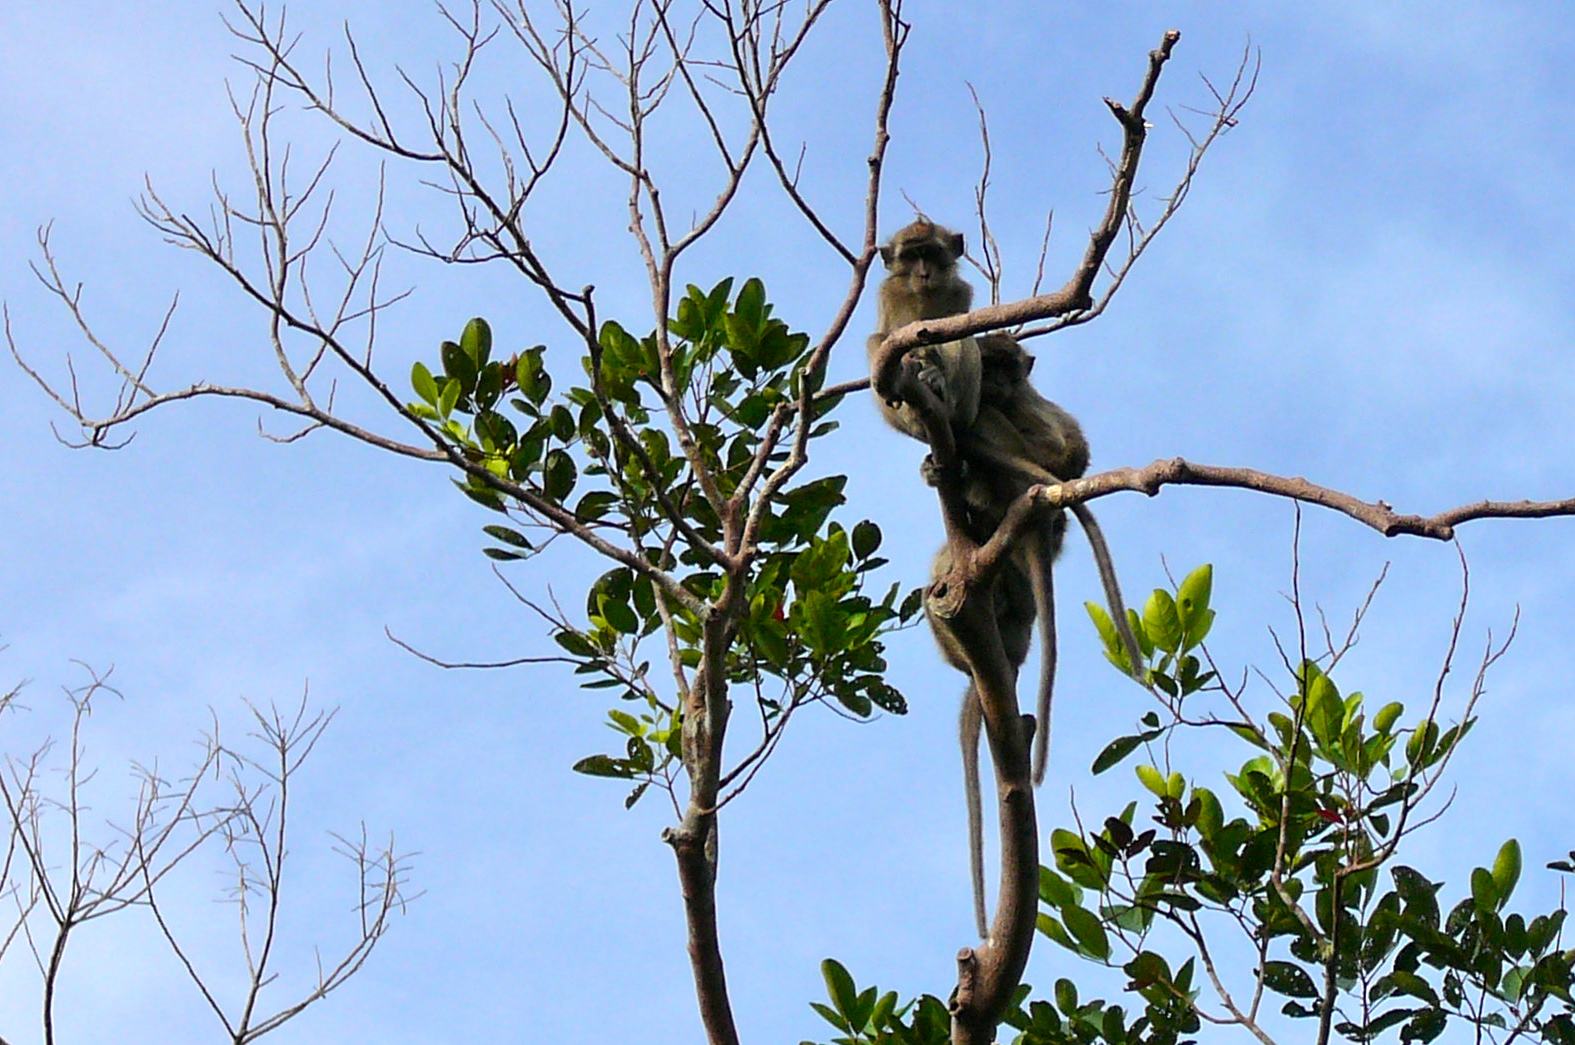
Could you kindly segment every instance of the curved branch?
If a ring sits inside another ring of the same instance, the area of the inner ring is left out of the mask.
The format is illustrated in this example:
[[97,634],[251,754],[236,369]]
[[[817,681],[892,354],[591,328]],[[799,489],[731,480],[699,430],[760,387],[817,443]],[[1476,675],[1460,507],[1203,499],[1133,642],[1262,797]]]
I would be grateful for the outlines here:
[[1041,319],[1053,319],[1093,307],[1092,284],[1104,265],[1109,249],[1126,222],[1132,190],[1146,133],[1144,112],[1157,85],[1158,78],[1181,34],[1171,29],[1163,37],[1160,47],[1150,53],[1148,71],[1130,108],[1107,97],[1105,102],[1122,126],[1125,140],[1116,165],[1106,215],[1091,235],[1084,257],[1075,272],[1060,289],[1007,303],[994,304],[954,316],[916,321],[891,333],[872,362],[872,378],[876,392],[892,400],[901,358],[918,345],[944,342]]
[[1056,506],[1094,499],[1127,489],[1153,496],[1166,485],[1230,487],[1269,494],[1338,511],[1388,537],[1410,535],[1445,541],[1453,540],[1455,527],[1466,522],[1490,518],[1524,519],[1575,516],[1575,497],[1549,501],[1475,501],[1428,516],[1398,513],[1386,501],[1367,502],[1346,493],[1296,477],[1284,477],[1252,469],[1198,464],[1179,458],[1157,460],[1142,468],[1119,468],[1067,482],[1050,498]]

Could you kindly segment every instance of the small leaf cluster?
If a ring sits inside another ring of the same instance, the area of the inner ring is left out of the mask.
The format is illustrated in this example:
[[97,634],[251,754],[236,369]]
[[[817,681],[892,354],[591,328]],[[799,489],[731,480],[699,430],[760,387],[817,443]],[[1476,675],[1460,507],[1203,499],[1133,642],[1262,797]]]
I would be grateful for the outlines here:
[[1130,1021],[1124,1007],[1100,999],[1080,1000],[1076,985],[1068,978],[1059,978],[1053,986],[1053,1000],[1036,1000],[1023,1004],[1032,989],[1026,985],[1019,988],[1018,1001],[1003,1017],[1003,1022],[1019,1032],[1013,1040],[1016,1045],[1191,1045],[1192,1039],[1181,1036],[1196,1032],[1200,1024],[1194,1011],[1185,1002],[1185,988],[1176,988],[1176,983],[1190,983],[1192,962],[1172,977],[1160,956],[1145,952],[1123,967],[1130,978],[1126,989],[1145,1000],[1144,1014]]
[[[1194,653],[1212,626],[1211,575],[1206,566],[1190,574],[1173,597],[1159,590],[1130,621],[1150,664],[1148,675],[1172,721],[1146,712],[1142,731],[1113,739],[1092,767],[1102,773],[1144,747],[1168,752],[1170,732],[1209,728],[1255,749],[1218,793],[1157,762],[1138,764],[1134,773],[1151,800],[1151,827],[1137,829],[1135,803],[1093,831],[1057,829],[1050,838],[1056,868],[1042,871],[1040,931],[1087,961],[1115,965],[1120,950],[1134,990],[1152,1004],[1194,1001],[1190,957],[1173,976],[1148,940],[1156,924],[1176,926],[1184,939],[1200,945],[1209,932],[1229,927],[1265,948],[1255,984],[1286,999],[1281,1011],[1292,1017],[1332,1016],[1335,1031],[1353,1041],[1372,1041],[1396,1027],[1401,1041],[1431,1042],[1452,1019],[1575,1045],[1570,1006],[1572,952],[1557,949],[1563,911],[1532,918],[1501,913],[1520,874],[1520,846],[1506,842],[1492,866],[1471,874],[1471,894],[1441,919],[1433,884],[1413,869],[1392,864],[1398,844],[1414,827],[1415,808],[1475,719],[1441,729],[1430,711],[1405,729],[1403,703],[1387,701],[1369,715],[1363,693],[1344,694],[1320,664],[1308,659],[1293,668],[1294,688],[1280,707],[1253,721],[1238,698],[1231,701],[1233,718],[1197,715],[1186,700],[1215,683]],[[1110,660],[1125,672],[1125,655],[1109,621],[1090,607]],[[1383,892],[1380,873],[1388,866],[1394,886]]]
[[[1173,1004],[1158,1006],[1164,1010],[1158,1023],[1147,1015],[1128,1023],[1124,1009],[1097,999],[1080,1001],[1076,986],[1064,977],[1055,983],[1052,1001],[1028,1001],[1032,986],[1020,985],[1002,1021],[1017,1032],[1012,1045],[1180,1045],[1175,1032],[1178,1021],[1168,1019],[1169,1012],[1178,1012],[1194,1030],[1198,1022],[1190,1009]],[[947,1045],[950,1041],[951,1016],[944,1001],[928,993],[900,1005],[895,992],[880,992],[874,985],[859,991],[850,973],[833,958],[821,962],[831,1004],[812,1002],[811,1007],[839,1032],[827,1045]],[[1134,979],[1149,972],[1152,961],[1133,963]]]
[[[947,1045],[950,1040],[951,1017],[945,1003],[931,995],[924,995],[900,1006],[895,992],[881,992],[874,985],[858,991],[852,976],[842,964],[833,959],[826,959],[820,964],[831,1004],[811,1002],[811,1007],[839,1032],[828,1045]],[[799,1045],[818,1045],[806,1040]]]
[[[703,620],[654,581],[659,570],[706,606],[745,596],[724,666],[730,683],[750,687],[768,722],[804,702],[829,698],[856,717],[907,710],[903,696],[884,681],[883,633],[915,618],[922,602],[919,591],[866,594],[867,574],[883,565],[880,529],[866,520],[848,529],[830,518],[845,502],[846,476],[830,475],[783,483],[764,504],[737,497],[736,509],[758,517],[748,548],[736,547],[738,518],[728,530],[700,479],[722,500],[758,491],[763,477],[788,463],[794,438],[815,439],[835,429],[833,396],[813,403],[804,433],[793,405],[810,392],[809,339],[775,318],[760,280],[746,280],[735,295],[731,278],[706,291],[690,285],[664,328],[637,337],[614,320],[602,321],[581,360],[585,384],[555,383],[545,346],[537,345],[502,361],[494,359],[491,327],[480,317],[467,323],[458,341],[441,344],[438,369],[414,365],[412,414],[430,423],[472,466],[459,485],[468,497],[511,518],[483,529],[498,544],[484,551],[498,561],[522,560],[536,553],[542,541],[526,536],[529,528],[597,537],[634,552],[650,569],[623,564],[603,575],[588,592],[584,625],[559,620],[553,636],[591,688],[606,688],[644,707],[608,716],[625,750],[581,760],[582,772],[647,782],[662,776],[681,747],[678,700],[660,700],[647,683],[650,664],[640,655],[640,641],[667,627],[682,665],[691,670],[701,662]],[[724,570],[722,554],[745,557],[746,572]]]
[[[1116,930],[1142,935],[1153,921],[1157,903],[1181,909],[1196,909],[1196,901],[1178,890],[1166,888],[1164,861],[1186,861],[1186,853],[1150,829],[1137,834],[1131,826],[1137,805],[1129,804],[1120,816],[1108,818],[1102,830],[1087,837],[1061,828],[1052,832],[1051,845],[1061,872],[1041,866],[1039,932],[1086,960],[1111,965],[1114,950],[1107,922]],[[1144,1002],[1144,1013],[1129,1025],[1120,1006],[1100,1007],[1097,1012],[1102,1041],[1173,1043],[1199,1030],[1199,1020],[1191,1001],[1198,995],[1193,983],[1194,962],[1190,957],[1175,972],[1157,951],[1139,949],[1121,967],[1129,978],[1126,989]],[[1114,902],[1092,909],[1085,898],[1090,891],[1096,898],[1111,893],[1108,885],[1119,862],[1150,853],[1151,877],[1145,880],[1144,896],[1138,902]],[[1064,1014],[1078,1011],[1061,1004],[1068,992],[1075,1003],[1075,991],[1067,980],[1057,985],[1057,1001]],[[1046,1011],[1041,1019],[1054,1023],[1054,1013]]]
[[[1127,609],[1128,624],[1146,660],[1147,680],[1173,699],[1179,699],[1205,688],[1213,678],[1213,673],[1204,671],[1198,658],[1189,652],[1200,646],[1212,627],[1216,615],[1209,605],[1212,592],[1212,565],[1204,564],[1187,576],[1174,594],[1156,588],[1147,601],[1141,616],[1134,610]],[[1099,634],[1107,660],[1124,673],[1131,674],[1126,647],[1107,611],[1094,602],[1086,602],[1085,607]]]
[[[866,519],[849,531],[831,522],[824,537],[812,535],[800,549],[765,552],[749,589],[749,608],[740,628],[740,655],[731,662],[737,682],[748,682],[763,674],[781,680],[788,701],[795,704],[827,695],[856,717],[869,717],[877,707],[890,713],[905,714],[907,706],[902,694],[885,682],[886,663],[880,638],[894,624],[914,620],[922,603],[922,591],[915,589],[899,601],[900,589],[894,583],[877,602],[862,592],[864,576],[887,561],[876,554],[883,540],[879,527]],[[837,504],[841,502],[842,477],[836,477]],[[799,493],[816,489],[818,484],[807,484]]]
[[1442,917],[1436,896],[1441,887],[1410,867],[1391,868],[1393,887],[1370,907],[1356,958],[1364,970],[1389,969],[1372,983],[1360,1018],[1337,1023],[1336,1030],[1354,1040],[1371,1041],[1388,1028],[1400,1026],[1402,1040],[1428,1042],[1440,1035],[1452,1017],[1479,1027],[1514,1032],[1561,1045],[1575,1044],[1575,951],[1558,947],[1566,913],[1563,909],[1528,919],[1517,913],[1502,913],[1520,878],[1522,857],[1519,843],[1512,838],[1502,845],[1491,868],[1478,867],[1470,873],[1470,893]]

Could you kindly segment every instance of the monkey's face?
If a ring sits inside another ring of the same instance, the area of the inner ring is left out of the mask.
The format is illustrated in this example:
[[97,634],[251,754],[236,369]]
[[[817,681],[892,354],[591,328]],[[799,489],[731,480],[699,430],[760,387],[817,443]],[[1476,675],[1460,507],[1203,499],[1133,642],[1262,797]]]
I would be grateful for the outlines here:
[[954,257],[934,238],[927,238],[921,241],[903,244],[895,251],[895,257],[889,266],[893,275],[903,279],[912,293],[922,296],[937,287],[948,285],[954,277],[955,267]]

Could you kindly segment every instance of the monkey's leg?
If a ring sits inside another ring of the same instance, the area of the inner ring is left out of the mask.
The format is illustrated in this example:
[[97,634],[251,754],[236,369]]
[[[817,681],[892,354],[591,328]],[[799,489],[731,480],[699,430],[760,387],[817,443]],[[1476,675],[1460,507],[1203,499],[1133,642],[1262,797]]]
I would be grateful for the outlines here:
[[959,718],[959,735],[963,764],[969,845],[970,868],[977,930],[981,939],[988,939],[988,924],[985,898],[982,815],[979,760],[979,744],[982,727],[982,708],[975,686],[971,682],[963,697]]

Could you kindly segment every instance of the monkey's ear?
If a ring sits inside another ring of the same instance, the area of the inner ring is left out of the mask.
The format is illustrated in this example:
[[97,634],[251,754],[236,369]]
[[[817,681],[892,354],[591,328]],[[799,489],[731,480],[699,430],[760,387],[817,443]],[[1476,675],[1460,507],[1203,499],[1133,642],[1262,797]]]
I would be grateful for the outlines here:
[[954,232],[949,234],[947,245],[953,258],[961,257],[965,251],[963,234],[959,232]]
[[886,244],[879,247],[879,251],[882,262],[885,267],[889,269],[892,267],[895,256],[895,251],[892,245]]

